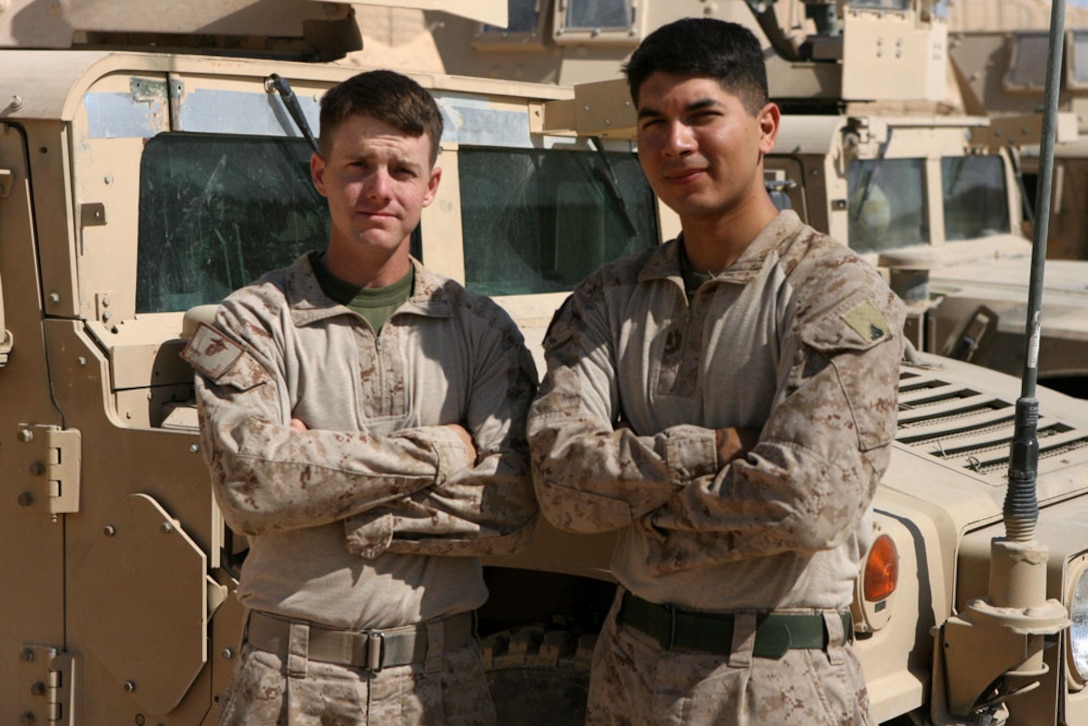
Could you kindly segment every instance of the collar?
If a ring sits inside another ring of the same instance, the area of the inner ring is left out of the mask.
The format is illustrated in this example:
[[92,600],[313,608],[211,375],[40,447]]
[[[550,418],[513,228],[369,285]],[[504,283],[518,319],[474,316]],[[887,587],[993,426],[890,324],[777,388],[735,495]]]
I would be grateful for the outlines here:
[[[340,315],[356,316],[349,308],[329,298],[322,289],[313,268],[312,256],[318,253],[311,252],[302,255],[286,270],[285,294],[294,325],[300,327]],[[411,258],[414,274],[413,290],[408,300],[396,312],[410,312],[430,317],[450,317],[453,307],[448,287],[451,281],[428,270],[416,258]]]
[[[793,210],[782,210],[749,244],[730,267],[713,277],[714,280],[744,285],[756,280],[765,266],[768,257],[785,241],[795,235],[804,224]],[[683,285],[680,260],[682,233],[681,236],[658,247],[646,262],[639,274],[639,281],[674,279]]]

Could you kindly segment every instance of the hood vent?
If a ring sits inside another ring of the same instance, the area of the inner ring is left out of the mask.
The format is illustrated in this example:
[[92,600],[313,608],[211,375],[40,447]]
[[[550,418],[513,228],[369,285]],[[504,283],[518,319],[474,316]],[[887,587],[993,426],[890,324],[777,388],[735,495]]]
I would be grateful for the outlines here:
[[[1015,403],[987,393],[983,393],[961,384],[944,381],[931,372],[905,369],[901,373],[899,393],[899,427],[896,440],[915,452],[929,454],[946,463],[1005,481],[1009,462],[1009,450],[1014,428]],[[1040,472],[1060,467],[1057,457],[1088,446],[1088,434],[1041,414],[1038,424]],[[1046,460],[1053,461],[1048,467]]]

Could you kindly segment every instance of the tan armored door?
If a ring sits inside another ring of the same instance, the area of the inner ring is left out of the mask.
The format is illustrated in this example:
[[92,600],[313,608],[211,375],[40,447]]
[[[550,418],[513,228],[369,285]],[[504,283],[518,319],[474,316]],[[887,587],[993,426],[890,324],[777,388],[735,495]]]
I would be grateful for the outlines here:
[[17,723],[28,713],[34,713],[38,723],[47,723],[48,698],[34,695],[35,684],[48,683],[64,657],[63,568],[64,522],[48,514],[48,477],[43,475],[48,461],[48,437],[42,433],[48,426],[62,423],[51,402],[42,331],[42,293],[39,280],[37,243],[33,212],[45,201],[36,199],[28,160],[31,146],[44,157],[51,148],[45,138],[28,140],[27,130],[17,124],[0,123],[0,327],[5,338],[0,357],[0,482],[4,493],[0,500],[0,582],[4,583],[0,607],[0,649],[13,657],[0,659],[0,723]]

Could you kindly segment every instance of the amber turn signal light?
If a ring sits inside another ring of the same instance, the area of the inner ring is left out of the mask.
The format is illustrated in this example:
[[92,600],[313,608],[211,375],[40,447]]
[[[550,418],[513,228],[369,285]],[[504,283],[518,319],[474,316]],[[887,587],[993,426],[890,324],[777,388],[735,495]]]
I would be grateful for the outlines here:
[[898,577],[898,553],[895,543],[889,535],[883,533],[874,541],[867,558],[864,571],[863,595],[866,600],[872,602],[884,600],[896,591]]

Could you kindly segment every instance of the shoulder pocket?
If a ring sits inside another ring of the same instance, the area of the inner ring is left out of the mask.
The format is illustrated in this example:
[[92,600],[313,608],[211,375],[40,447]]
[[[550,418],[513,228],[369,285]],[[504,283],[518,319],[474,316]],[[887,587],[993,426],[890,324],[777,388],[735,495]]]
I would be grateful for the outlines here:
[[233,387],[240,391],[246,391],[270,379],[269,373],[258,361],[241,346],[215,328],[202,323],[180,355],[185,360],[191,364],[197,372],[219,385],[225,385]]
[[871,300],[853,297],[837,307],[834,311],[802,329],[799,334],[804,345],[824,356],[834,368],[845,400],[855,425],[860,450],[865,451],[885,445],[894,438],[897,424],[897,405],[900,355],[899,331],[892,330],[885,316]]

